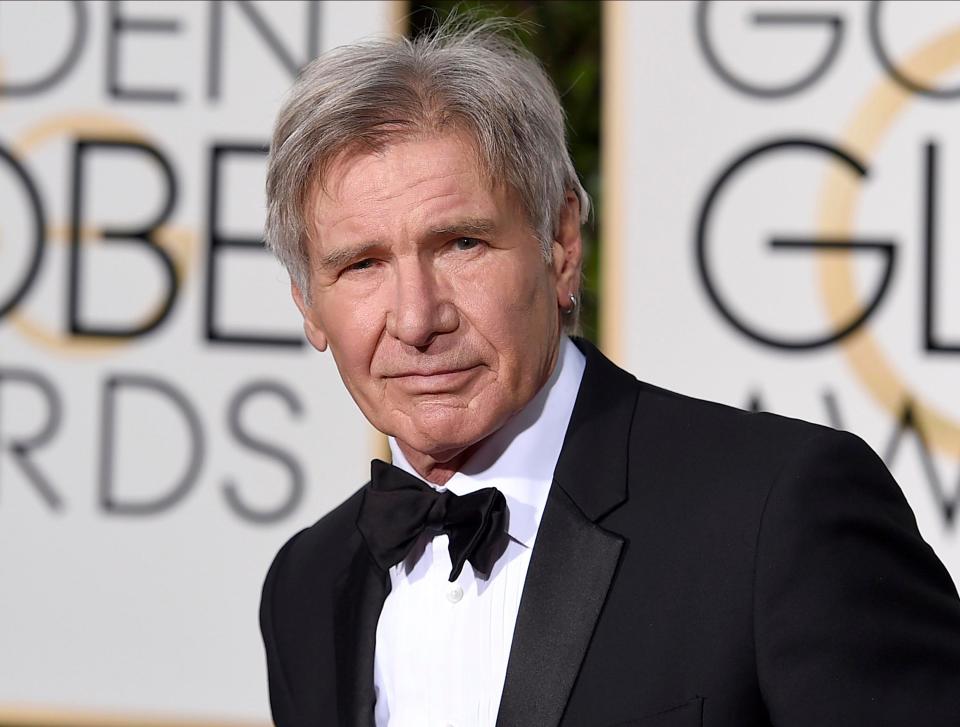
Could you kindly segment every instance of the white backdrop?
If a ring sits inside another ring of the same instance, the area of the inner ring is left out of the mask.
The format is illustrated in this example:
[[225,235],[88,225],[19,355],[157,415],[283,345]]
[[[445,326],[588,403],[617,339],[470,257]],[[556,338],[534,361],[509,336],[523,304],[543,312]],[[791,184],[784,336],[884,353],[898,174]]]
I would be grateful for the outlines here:
[[259,590],[271,557],[287,537],[331,508],[364,481],[373,439],[338,379],[332,360],[295,343],[302,337],[283,271],[261,250],[232,243],[262,236],[264,154],[274,113],[297,68],[318,51],[368,34],[391,32],[397,9],[390,2],[114,3],[5,3],[0,6],[0,405],[0,718],[21,706],[241,720],[268,718],[266,679],[257,621]]
[[629,369],[655,384],[743,407],[751,406],[845,428],[860,434],[882,455],[906,492],[925,537],[960,581],[960,557],[955,509],[960,493],[960,211],[954,202],[960,187],[960,2],[822,2],[624,3],[617,6],[624,64],[609,108],[621,137],[604,140],[621,158],[606,184],[624,212],[605,221],[605,244],[619,246],[621,270],[613,270],[606,312],[614,321],[609,343]]
[[[331,359],[285,341],[300,336],[284,273],[260,251],[239,246],[262,232],[263,154],[273,116],[293,69],[315,51],[373,32],[388,32],[396,13],[390,2],[258,3],[0,3],[0,584],[0,717],[19,706],[252,720],[267,718],[266,685],[256,619],[260,583],[270,558],[286,537],[335,505],[364,480],[372,436],[338,381]],[[691,394],[835,424],[859,433],[883,455],[905,489],[925,535],[957,578],[960,572],[954,511],[960,478],[960,208],[950,203],[960,186],[960,3],[832,2],[617,3],[612,9],[623,54],[607,59],[609,130],[606,198],[624,213],[602,219],[609,255],[603,308],[608,349],[641,378]],[[865,315],[864,323],[847,335],[841,330]],[[135,240],[151,238],[165,255]]]

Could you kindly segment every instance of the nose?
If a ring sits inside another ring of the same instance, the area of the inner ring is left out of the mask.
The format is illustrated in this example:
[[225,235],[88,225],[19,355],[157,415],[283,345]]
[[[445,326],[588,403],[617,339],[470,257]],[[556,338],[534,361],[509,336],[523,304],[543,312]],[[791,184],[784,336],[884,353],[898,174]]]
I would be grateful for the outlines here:
[[436,275],[428,263],[413,260],[398,264],[394,305],[387,315],[387,333],[407,345],[420,348],[427,346],[439,335],[451,332],[457,328],[459,319],[455,305],[441,293]]

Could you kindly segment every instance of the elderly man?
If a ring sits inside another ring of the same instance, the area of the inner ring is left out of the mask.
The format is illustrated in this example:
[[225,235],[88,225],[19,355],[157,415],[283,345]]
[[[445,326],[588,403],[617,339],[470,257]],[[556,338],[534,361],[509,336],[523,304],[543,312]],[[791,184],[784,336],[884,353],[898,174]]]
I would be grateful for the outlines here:
[[584,341],[567,338],[577,316],[582,224],[589,204],[566,151],[563,116],[556,92],[537,63],[494,26],[443,27],[427,39],[368,42],[331,51],[305,70],[279,114],[268,171],[268,243],[287,267],[308,340],[320,351],[330,349],[348,391],[373,425],[390,436],[393,464],[374,461],[370,483],[282,548],[266,578],[261,609],[274,719],[280,727],[316,725],[466,726],[629,725],[667,727],[960,725],[960,603],[950,577],[920,536],[902,493],[876,456],[855,436],[800,422],[696,401],[636,381]]

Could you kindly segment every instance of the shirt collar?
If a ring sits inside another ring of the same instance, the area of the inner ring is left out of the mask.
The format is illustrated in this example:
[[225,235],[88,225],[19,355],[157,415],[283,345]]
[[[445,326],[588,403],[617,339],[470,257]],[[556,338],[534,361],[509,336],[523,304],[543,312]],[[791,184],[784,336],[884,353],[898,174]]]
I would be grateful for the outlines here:
[[[528,404],[499,429],[484,440],[460,471],[456,472],[441,490],[448,489],[455,494],[463,495],[485,487],[495,486],[504,494],[509,510],[508,533],[512,538],[528,547],[533,544],[585,368],[585,357],[565,335],[561,341],[557,364],[547,382]],[[390,436],[389,443],[394,465],[414,476],[420,477],[403,455],[394,438]]]

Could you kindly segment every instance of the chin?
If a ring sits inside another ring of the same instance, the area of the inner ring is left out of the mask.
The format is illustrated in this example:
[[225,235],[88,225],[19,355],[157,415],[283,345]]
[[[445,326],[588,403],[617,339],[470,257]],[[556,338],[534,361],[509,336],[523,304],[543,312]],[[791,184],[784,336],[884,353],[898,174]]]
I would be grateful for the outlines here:
[[428,455],[437,462],[445,462],[484,439],[498,429],[502,422],[492,416],[481,418],[469,410],[460,409],[456,410],[422,412],[401,426],[393,436],[407,446],[422,454]]

